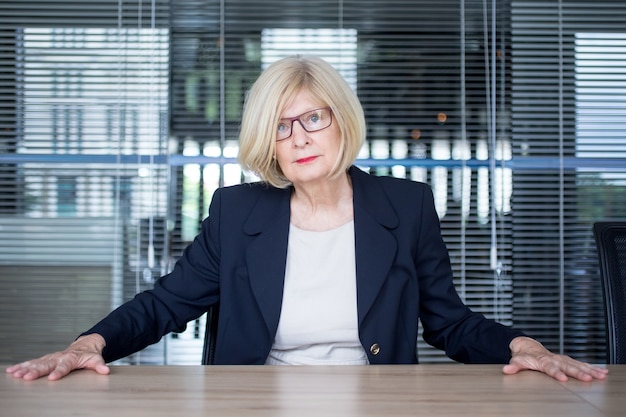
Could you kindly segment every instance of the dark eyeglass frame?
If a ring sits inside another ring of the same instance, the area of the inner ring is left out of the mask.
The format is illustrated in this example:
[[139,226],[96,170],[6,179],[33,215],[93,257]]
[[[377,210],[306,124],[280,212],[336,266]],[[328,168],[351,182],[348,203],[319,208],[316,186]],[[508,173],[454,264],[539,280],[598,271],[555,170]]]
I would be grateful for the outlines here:
[[[290,126],[289,135],[283,138],[278,138],[278,131],[276,141],[279,142],[290,138],[293,134],[293,122],[298,121],[302,128],[308,133],[320,131],[325,129],[331,126],[333,121],[333,113],[331,107],[327,106],[328,107],[324,107],[310,110],[299,115],[289,118],[282,118],[279,120],[279,124],[289,122]],[[312,130],[307,128],[301,119],[302,117],[321,110],[327,110],[329,113],[329,124],[321,128]]]

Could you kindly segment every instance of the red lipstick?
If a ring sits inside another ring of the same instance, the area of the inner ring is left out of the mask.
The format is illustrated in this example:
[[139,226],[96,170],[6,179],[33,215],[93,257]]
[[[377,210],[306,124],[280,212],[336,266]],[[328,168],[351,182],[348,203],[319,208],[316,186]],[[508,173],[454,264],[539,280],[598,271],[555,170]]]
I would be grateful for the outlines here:
[[311,156],[309,157],[303,158],[296,160],[296,163],[301,164],[303,164],[311,162],[317,158],[316,156]]

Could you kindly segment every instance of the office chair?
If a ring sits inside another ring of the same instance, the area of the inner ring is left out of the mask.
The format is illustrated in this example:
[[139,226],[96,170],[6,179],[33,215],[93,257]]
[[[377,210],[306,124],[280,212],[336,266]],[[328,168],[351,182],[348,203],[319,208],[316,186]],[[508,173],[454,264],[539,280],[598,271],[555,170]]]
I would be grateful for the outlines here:
[[215,304],[210,306],[206,314],[206,321],[202,359],[201,365],[214,365],[214,359],[219,313],[219,304]]
[[612,364],[626,364],[626,221],[604,221],[594,223],[593,230],[597,248],[602,286],[607,336],[607,363]]

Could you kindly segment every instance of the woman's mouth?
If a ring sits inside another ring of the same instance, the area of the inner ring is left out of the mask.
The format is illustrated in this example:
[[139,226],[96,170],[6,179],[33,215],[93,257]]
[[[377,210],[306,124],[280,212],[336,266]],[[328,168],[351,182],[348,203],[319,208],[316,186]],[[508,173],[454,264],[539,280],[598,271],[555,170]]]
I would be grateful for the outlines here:
[[317,158],[316,156],[311,156],[309,157],[303,158],[296,160],[296,163],[301,164],[305,164],[311,162]]

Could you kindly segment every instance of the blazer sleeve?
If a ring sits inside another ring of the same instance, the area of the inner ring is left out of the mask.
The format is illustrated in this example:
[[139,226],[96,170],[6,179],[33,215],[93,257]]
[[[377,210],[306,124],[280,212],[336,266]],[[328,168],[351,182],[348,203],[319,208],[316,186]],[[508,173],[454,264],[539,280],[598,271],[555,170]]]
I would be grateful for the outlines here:
[[106,346],[103,353],[104,360],[108,362],[125,357],[159,341],[166,333],[183,331],[189,321],[197,318],[207,311],[208,307],[219,300],[219,263],[220,257],[219,246],[220,222],[221,192],[219,188],[215,193],[209,209],[209,216],[203,221],[200,232],[178,260],[172,272],[158,279],[153,289],[144,291],[120,306],[83,334],[98,333],[106,340]]
[[441,234],[439,219],[435,209],[432,191],[429,187],[424,187],[418,242],[415,263],[419,278],[420,304],[420,317],[424,330],[423,336],[426,342],[446,352],[447,356],[457,361],[465,363],[508,363],[511,357],[509,345],[513,338],[525,334],[521,331],[508,327],[471,310],[461,299],[453,285],[453,275],[448,251]]

